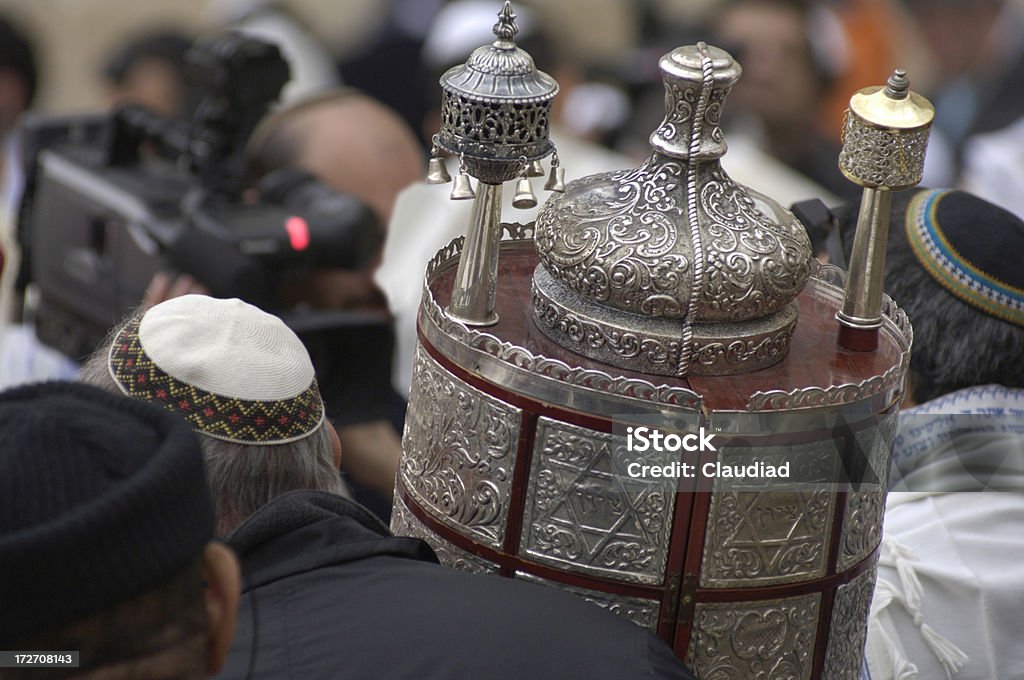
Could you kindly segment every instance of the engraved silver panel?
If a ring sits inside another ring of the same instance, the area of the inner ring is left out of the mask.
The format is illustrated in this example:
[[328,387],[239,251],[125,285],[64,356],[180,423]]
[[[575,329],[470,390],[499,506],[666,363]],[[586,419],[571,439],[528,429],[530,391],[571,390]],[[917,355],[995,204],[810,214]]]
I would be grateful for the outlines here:
[[856,565],[875,549],[881,540],[883,519],[890,463],[897,423],[897,414],[893,413],[875,428],[858,433],[856,437],[857,446],[867,453],[868,463],[876,475],[875,482],[858,491],[851,491],[847,496],[840,542],[838,570],[845,571]]
[[613,579],[656,585],[663,582],[676,496],[676,479],[632,478],[627,473],[627,466],[633,462],[652,465],[666,465],[679,456],[670,452],[627,452],[624,438],[540,417],[537,426],[520,550],[524,557],[568,571]]
[[399,473],[406,488],[425,510],[461,534],[499,549],[504,540],[512,478],[522,415],[521,409],[502,402],[460,381],[435,362],[422,347],[417,347],[410,399],[417,407],[409,409],[403,440],[403,450]]
[[623,596],[560,583],[521,571],[516,571],[515,578],[567,591],[572,593],[606,610],[630,621],[637,625],[656,632],[660,607],[659,601],[642,598]]
[[[772,680],[778,678],[810,680],[820,606],[820,593],[811,593],[803,596],[758,602],[718,603],[697,603],[694,614],[694,630],[686,661],[698,677],[707,680]],[[832,680],[832,676],[825,674],[824,678]]]
[[822,677],[831,680],[860,680],[867,633],[868,618],[876,577],[876,568],[873,567],[837,589],[833,605],[829,636]]
[[[710,506],[702,560],[700,584],[707,588],[759,587],[799,582],[824,577],[826,573],[836,497],[829,483],[833,480],[837,458],[834,443],[829,439],[796,445],[751,447],[719,442],[719,461],[724,465],[744,465],[759,461],[776,467],[786,462],[790,469],[790,479],[756,478],[716,478]],[[771,433],[771,423],[763,423]]]
[[755,587],[798,582],[823,577],[826,571],[831,532],[835,494],[825,490],[789,491],[730,491],[716,491],[712,496],[701,571],[701,586],[711,588]]
[[395,494],[393,503],[390,528],[393,535],[418,538],[427,543],[434,551],[440,563],[446,566],[468,572],[484,574],[498,574],[499,569],[498,565],[463,550],[438,536],[421,523],[409,510],[399,495]]

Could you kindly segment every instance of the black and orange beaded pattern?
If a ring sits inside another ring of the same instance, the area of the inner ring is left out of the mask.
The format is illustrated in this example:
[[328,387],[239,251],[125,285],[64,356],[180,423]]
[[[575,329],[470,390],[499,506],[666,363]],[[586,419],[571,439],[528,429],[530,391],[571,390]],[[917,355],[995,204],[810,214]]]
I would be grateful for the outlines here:
[[141,319],[133,319],[118,332],[111,346],[108,358],[108,367],[112,376],[123,392],[129,396],[158,404],[185,417],[195,429],[209,436],[232,442],[248,444],[283,444],[306,437],[318,428],[324,418],[324,408],[315,377],[308,388],[293,398],[273,401],[247,400],[219,395],[187,384],[167,374],[143,350],[138,332]]

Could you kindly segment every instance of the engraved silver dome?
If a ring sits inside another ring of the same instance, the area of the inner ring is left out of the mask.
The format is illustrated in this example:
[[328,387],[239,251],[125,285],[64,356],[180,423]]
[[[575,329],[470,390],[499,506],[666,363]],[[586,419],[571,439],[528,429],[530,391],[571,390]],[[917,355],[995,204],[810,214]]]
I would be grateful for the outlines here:
[[785,357],[797,316],[795,299],[807,281],[812,253],[806,231],[791,213],[769,197],[733,181],[718,162],[727,149],[719,123],[723,102],[742,70],[725,51],[704,44],[679,48],[661,58],[660,64],[666,89],[666,118],[651,136],[652,156],[639,168],[590,176],[569,183],[564,194],[550,197],[538,216],[535,241],[541,264],[534,276],[534,315],[540,330],[568,349],[622,368],[667,375],[740,373],[770,365]]

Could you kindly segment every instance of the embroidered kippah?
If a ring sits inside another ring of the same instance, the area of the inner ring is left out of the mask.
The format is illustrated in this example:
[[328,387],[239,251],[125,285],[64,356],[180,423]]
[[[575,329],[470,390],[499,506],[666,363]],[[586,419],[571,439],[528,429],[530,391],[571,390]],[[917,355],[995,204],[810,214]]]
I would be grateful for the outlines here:
[[108,356],[108,369],[117,384],[127,396],[156,403],[185,417],[198,432],[221,440],[246,444],[282,444],[305,438],[318,429],[324,418],[324,408],[309,355],[297,336],[278,318],[237,299],[222,300],[200,295],[186,295],[157,304],[141,317],[130,321],[116,334]]
[[922,190],[908,204],[905,222],[906,235],[916,258],[935,280],[961,300],[990,315],[1019,326],[1024,326],[1024,223],[1011,213],[968,193],[949,190]]

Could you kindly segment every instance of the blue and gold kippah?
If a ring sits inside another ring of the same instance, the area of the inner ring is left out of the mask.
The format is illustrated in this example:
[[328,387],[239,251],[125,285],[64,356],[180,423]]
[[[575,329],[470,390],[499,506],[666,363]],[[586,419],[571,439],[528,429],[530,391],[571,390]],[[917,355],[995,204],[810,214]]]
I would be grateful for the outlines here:
[[968,193],[950,190],[921,190],[908,204],[905,225],[908,241],[917,259],[935,280],[959,299],[990,315],[1019,326],[1024,326],[1024,222],[1009,212]]

